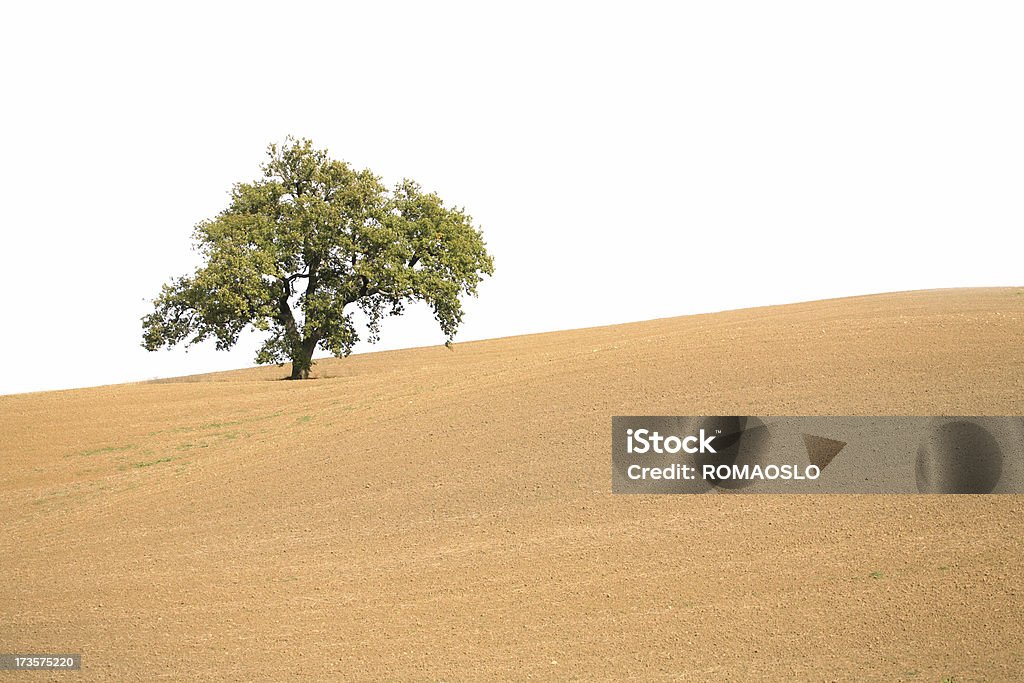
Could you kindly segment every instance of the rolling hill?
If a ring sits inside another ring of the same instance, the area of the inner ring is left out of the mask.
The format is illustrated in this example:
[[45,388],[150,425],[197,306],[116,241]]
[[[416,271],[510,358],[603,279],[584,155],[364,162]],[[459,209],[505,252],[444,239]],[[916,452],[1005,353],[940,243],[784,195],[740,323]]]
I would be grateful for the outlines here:
[[85,679],[137,680],[351,678],[405,680],[536,679],[821,680],[1017,680],[1024,667],[1024,500],[1019,496],[613,496],[610,492],[610,417],[624,414],[857,415],[1024,414],[1024,288],[923,291],[832,300],[659,320],[319,361],[309,382],[277,381],[287,373],[275,367],[90,389],[0,396],[0,579],[0,652],[81,652]]

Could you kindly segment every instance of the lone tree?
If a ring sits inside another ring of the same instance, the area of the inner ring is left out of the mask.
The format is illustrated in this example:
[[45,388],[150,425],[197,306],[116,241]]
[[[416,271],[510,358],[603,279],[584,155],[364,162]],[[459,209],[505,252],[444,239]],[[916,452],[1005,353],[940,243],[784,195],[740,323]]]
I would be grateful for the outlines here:
[[182,343],[189,345],[214,337],[218,350],[231,348],[247,325],[270,334],[256,356],[257,364],[292,362],[291,379],[307,379],[318,347],[340,357],[347,356],[358,339],[351,312],[357,307],[367,315],[370,342],[377,342],[382,318],[402,313],[407,302],[423,301],[430,305],[449,345],[463,317],[460,295],[475,294],[484,274],[493,275],[493,264],[479,230],[463,210],[446,206],[436,194],[423,192],[418,184],[406,178],[390,192],[370,170],[359,171],[313,147],[311,140],[288,137],[282,145],[270,144],[261,179],[233,186],[230,205],[215,218],[197,224],[193,238],[205,262],[192,275],[171,280],[154,301],[154,311],[143,318],[143,346],[150,351]]

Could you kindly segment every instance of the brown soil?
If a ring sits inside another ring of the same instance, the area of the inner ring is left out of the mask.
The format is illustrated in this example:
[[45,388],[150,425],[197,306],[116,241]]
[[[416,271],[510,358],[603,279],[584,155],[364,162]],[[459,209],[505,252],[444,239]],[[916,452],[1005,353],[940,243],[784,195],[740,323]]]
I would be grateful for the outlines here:
[[319,361],[313,381],[285,382],[281,368],[252,369],[164,382],[0,397],[0,579],[0,652],[82,652],[84,679],[564,679],[797,680],[1018,681],[1024,676],[1024,502],[1021,496],[611,496],[610,417],[617,414],[1024,414],[1024,289],[973,289],[871,296],[486,341]]

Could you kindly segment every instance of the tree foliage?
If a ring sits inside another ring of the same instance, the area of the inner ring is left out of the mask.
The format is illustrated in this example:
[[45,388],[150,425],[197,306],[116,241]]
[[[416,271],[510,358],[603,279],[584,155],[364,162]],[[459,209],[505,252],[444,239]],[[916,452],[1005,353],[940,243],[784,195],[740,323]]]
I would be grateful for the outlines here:
[[216,217],[197,224],[193,237],[204,263],[192,274],[166,283],[154,303],[154,311],[143,318],[143,346],[149,350],[215,339],[218,350],[231,348],[249,325],[267,334],[255,360],[260,363],[292,361],[292,378],[308,378],[314,352],[320,347],[339,357],[348,355],[358,339],[352,313],[357,307],[367,316],[369,341],[378,340],[381,320],[402,313],[407,304],[418,301],[429,303],[449,345],[463,318],[460,295],[475,295],[483,276],[493,274],[493,263],[479,230],[463,209],[446,206],[440,198],[407,178],[390,190],[369,170],[358,171],[313,146],[311,140],[288,137],[282,145],[270,144],[260,180],[234,185],[229,206]]

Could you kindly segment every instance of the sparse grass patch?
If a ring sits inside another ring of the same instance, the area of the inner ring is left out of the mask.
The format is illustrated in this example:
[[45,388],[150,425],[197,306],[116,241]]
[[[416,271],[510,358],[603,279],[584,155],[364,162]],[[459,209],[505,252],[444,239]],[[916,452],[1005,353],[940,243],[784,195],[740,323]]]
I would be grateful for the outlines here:
[[66,504],[67,499],[74,495],[75,491],[64,489],[62,490],[58,490],[47,493],[32,501],[33,505],[51,504],[55,503]]
[[224,422],[213,422],[202,425],[197,429],[210,429],[226,427],[232,426],[236,426],[242,424],[242,421],[228,421]]
[[284,411],[277,411],[270,414],[241,419],[205,423],[197,426],[183,425],[165,430],[151,432],[150,435],[158,434],[162,431],[166,431],[172,433],[187,433],[227,427],[233,427],[266,420],[281,416]]
[[148,462],[141,462],[133,464],[133,468],[141,468],[148,467],[163,463],[170,462],[174,459],[170,457],[166,457],[154,461]]
[[80,456],[89,456],[101,454],[127,451],[137,447],[133,444],[118,446],[107,446],[99,448],[83,451],[77,454]]
[[880,571],[872,571],[869,575],[870,578],[875,579],[881,579],[885,577],[884,573]]
[[310,422],[313,418],[313,416],[311,415],[303,415],[296,420],[297,423],[306,423]]

